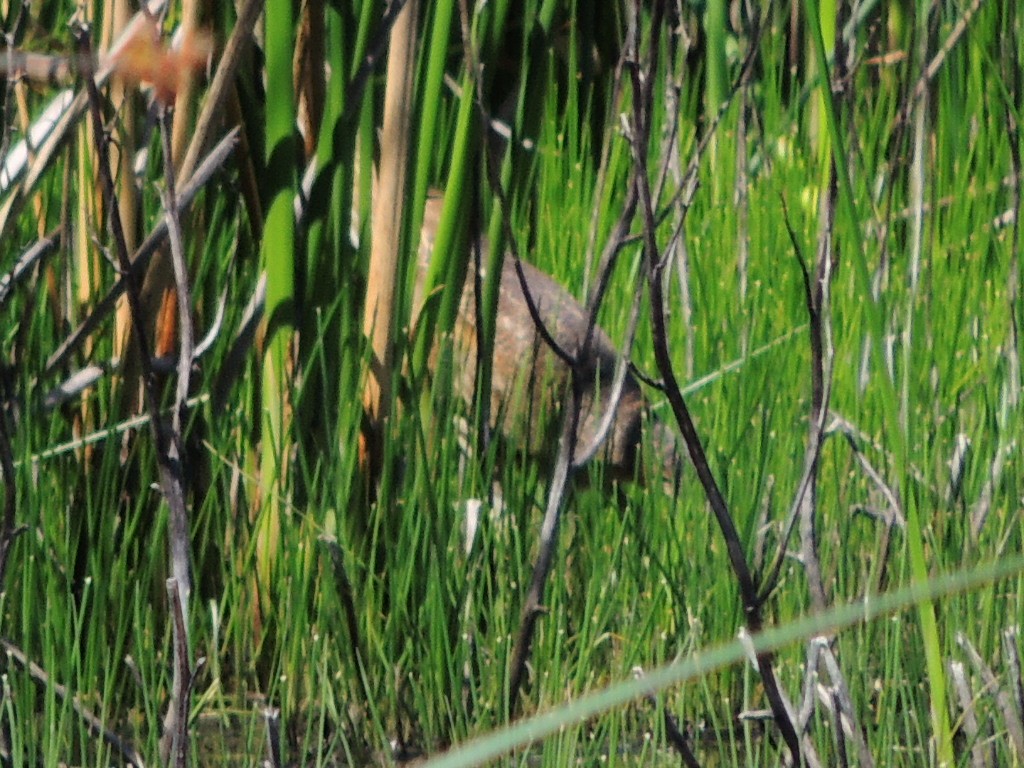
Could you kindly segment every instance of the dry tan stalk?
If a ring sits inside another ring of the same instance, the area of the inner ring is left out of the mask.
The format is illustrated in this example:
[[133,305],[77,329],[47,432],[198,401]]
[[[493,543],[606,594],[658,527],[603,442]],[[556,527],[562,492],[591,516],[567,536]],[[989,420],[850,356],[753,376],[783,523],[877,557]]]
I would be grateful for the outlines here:
[[409,0],[392,28],[386,79],[384,111],[380,144],[380,164],[374,190],[371,251],[363,325],[364,332],[371,340],[373,360],[363,395],[363,402],[370,421],[370,457],[372,465],[377,453],[373,444],[379,434],[380,422],[390,406],[393,359],[392,347],[394,300],[404,206],[411,124],[412,84],[416,61],[416,25],[418,17],[418,0]]

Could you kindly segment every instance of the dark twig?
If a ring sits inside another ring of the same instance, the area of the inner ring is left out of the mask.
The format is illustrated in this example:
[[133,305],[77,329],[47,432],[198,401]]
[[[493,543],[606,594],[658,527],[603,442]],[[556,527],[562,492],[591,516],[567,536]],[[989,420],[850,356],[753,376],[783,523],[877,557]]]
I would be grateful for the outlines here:
[[[656,240],[656,224],[647,172],[647,150],[650,134],[651,89],[655,80],[661,23],[664,13],[664,0],[655,0],[651,15],[651,38],[647,46],[650,58],[642,75],[639,55],[638,24],[635,18],[631,23],[631,34],[627,46],[631,60],[629,68],[633,87],[632,135],[630,139],[634,168],[634,182],[638,190],[643,229],[647,277],[651,298],[655,358],[665,386],[665,392],[681,431],[697,475],[723,535],[731,565],[738,581],[747,627],[751,633],[759,632],[763,623],[756,585],[746,560],[744,549],[734,522],[708,463],[704,450],[676,378],[669,348],[665,314],[667,306],[662,286],[663,268]],[[803,765],[799,739],[773,670],[774,655],[766,652],[758,655],[758,664],[764,688],[776,722],[794,762]]]
[[[68,358],[116,307],[117,301],[129,285],[129,280],[137,283],[145,273],[151,259],[168,235],[168,223],[164,216],[132,256],[130,268],[124,269],[116,283],[96,305],[92,312],[58,347],[47,361],[43,375],[48,375],[65,364]],[[202,188],[224,164],[236,145],[239,129],[234,127],[210,152],[177,196],[179,213],[186,211]]]
[[343,553],[336,537],[325,534],[320,536],[320,543],[326,551],[330,560],[335,588],[342,605],[346,625],[349,637],[349,645],[354,659],[358,661],[363,658],[360,651],[359,614],[355,604],[354,589],[345,567]]
[[[174,404],[170,422],[169,457],[178,470],[176,487],[184,499],[185,489],[184,455],[181,449],[185,443],[183,421],[186,411],[193,360],[194,336],[191,293],[175,190],[175,173],[172,149],[172,120],[170,108],[161,107],[161,132],[163,143],[166,188],[163,197],[177,301],[179,346]],[[190,682],[192,675],[189,665],[188,605],[191,591],[189,518],[186,504],[169,504],[168,544],[171,578],[166,582],[174,621],[174,654],[172,696],[167,715],[171,727],[165,729],[165,737],[171,732],[172,764],[178,768],[186,768],[188,752],[188,723]]]
[[580,383],[574,371],[572,395],[564,410],[559,447],[547,499],[539,540],[537,559],[534,565],[529,590],[522,610],[511,661],[508,694],[508,710],[514,713],[524,679],[532,645],[537,620],[544,611],[542,606],[547,578],[550,571],[557,542],[557,535],[568,482],[573,472],[572,458],[574,454],[580,410]]
[[[688,208],[688,202],[692,197],[697,185],[701,161],[718,127],[730,108],[733,100],[748,76],[750,70],[757,58],[761,38],[771,24],[763,24],[756,32],[756,43],[749,47],[741,64],[737,75],[727,95],[692,154],[688,166],[676,191],[665,204],[662,214],[655,219],[658,224],[667,216],[675,205],[682,200],[684,208]],[[765,16],[770,18],[774,0],[770,0]]]
[[[522,290],[535,327],[542,339],[571,369],[572,394],[564,410],[560,441],[540,534],[537,559],[535,563],[515,642],[510,670],[508,699],[510,711],[514,711],[524,679],[537,620],[543,611],[542,602],[557,543],[557,534],[569,479],[580,465],[572,460],[575,455],[582,393],[593,382],[585,381],[579,362],[588,359],[599,304],[589,307],[588,331],[580,347],[571,354],[560,348],[544,324],[529,290],[507,213],[509,209],[496,174],[489,174],[492,187],[504,213],[502,220]],[[626,359],[622,358],[616,368],[615,377],[620,395],[627,366]],[[614,414],[618,403],[612,399],[607,412]]]
[[[75,32],[78,46],[83,55],[83,75],[88,93],[98,160],[97,165],[118,262],[126,283],[126,291],[138,355],[141,362],[141,375],[145,402],[150,416],[150,427],[156,450],[160,486],[169,510],[173,529],[184,524],[184,546],[174,530],[171,534],[172,566],[175,577],[184,576],[180,583],[175,579],[168,581],[170,590],[173,583],[172,608],[179,601],[186,606],[191,591],[188,558],[188,515],[185,497],[185,483],[182,461],[184,453],[182,436],[179,430],[166,430],[160,410],[156,376],[153,370],[148,340],[144,332],[145,325],[137,276],[133,271],[126,242],[109,162],[107,140],[102,124],[100,96],[90,68],[90,43],[88,28],[82,25]],[[187,694],[184,690],[188,677],[181,672],[182,658],[187,672],[187,639],[182,615],[179,639],[186,649],[182,654],[176,642],[175,654],[179,661],[175,666],[175,695],[172,699],[172,711],[175,703],[184,707],[187,720]],[[180,426],[176,416],[172,414],[172,424]],[[185,364],[191,365],[191,349]],[[174,614],[182,614],[185,609],[180,608]],[[184,553],[177,552],[183,545]]]
[[[817,529],[818,508],[817,504],[821,449],[826,435],[825,423],[828,416],[832,382],[833,360],[831,325],[831,283],[839,261],[838,248],[833,235],[836,202],[838,195],[836,157],[830,163],[828,187],[822,204],[815,272],[812,280],[783,201],[786,226],[803,275],[811,352],[811,398],[807,447],[805,453],[805,468],[792,509],[799,522],[801,563],[805,571],[813,607],[819,612],[827,610],[829,601],[824,584],[819,556]],[[807,683],[815,676],[818,663],[823,660],[832,682],[831,696],[824,699],[825,705],[834,709],[837,753],[843,766],[848,764],[844,731],[854,742],[862,766],[873,766],[872,758],[857,725],[855,712],[844,675],[825,638],[814,638],[809,645],[815,652],[815,663],[804,669]],[[772,589],[787,545],[788,533],[782,539],[772,579],[767,586]]]
[[[591,268],[599,234],[598,230],[601,222],[600,209],[601,202],[605,197],[605,192],[609,179],[609,160],[615,132],[618,128],[613,120],[607,120],[604,128],[601,143],[601,154],[598,163],[593,196],[593,207],[587,236],[586,253],[582,290],[589,297],[591,293],[590,285],[591,277]],[[623,61],[621,55],[616,64],[612,86],[609,114],[620,114],[624,91],[623,75]],[[627,223],[631,223],[633,218],[632,213]],[[602,258],[606,252],[607,247],[602,253]],[[628,228],[624,236],[628,237]],[[624,238],[623,245],[627,244]]]
[[[587,300],[588,321],[582,347],[589,349],[597,324],[597,314],[604,300],[611,277],[619,255],[624,247],[636,212],[637,198],[635,190],[631,188],[621,212],[602,252],[597,271],[597,281]],[[631,338],[623,357],[627,360],[630,356],[628,347],[631,343]],[[615,398],[612,403],[617,403],[619,398]],[[610,408],[611,413],[616,409]]]
[[765,479],[764,489],[761,495],[762,499],[757,519],[753,558],[753,570],[758,573],[762,572],[768,544],[768,538],[774,526],[770,519],[772,510],[774,506],[774,493],[776,478],[774,474],[768,474]]
[[[515,235],[512,229],[509,201],[501,182],[500,174],[490,153],[485,151],[485,167],[488,184],[498,203],[501,214],[502,235],[513,260],[518,280],[533,324],[541,339],[563,363],[571,369],[577,365],[577,361],[584,357],[581,350],[566,350],[559,344],[543,319],[526,278],[522,260]],[[477,113],[485,136],[490,124],[490,118],[481,90],[478,86],[475,90]],[[467,61],[467,70],[480,80],[480,68],[476,61],[471,39],[466,38],[464,42],[464,50]],[[462,18],[463,35],[469,35],[468,19]],[[500,279],[501,266],[499,262],[492,279]],[[468,13],[467,9],[463,7],[463,14]]]
[[[622,250],[632,221],[635,216],[637,197],[632,187],[626,202],[607,243],[604,247],[598,268],[598,278],[587,302],[587,325],[581,347],[584,351],[590,349],[597,324],[597,315],[603,302],[613,269]],[[640,306],[643,294],[642,285],[635,290],[622,352],[616,364],[608,404],[590,445],[586,446],[575,455],[574,462],[578,469],[597,454],[604,442],[614,422],[627,374],[632,367],[629,362],[640,313]],[[580,359],[587,358],[584,353]]]
[[166,587],[172,623],[173,653],[173,679],[171,697],[164,721],[164,728],[161,741],[161,750],[164,765],[175,768],[187,768],[189,749],[189,736],[188,727],[191,696],[196,674],[190,667],[188,636],[181,589],[173,577],[166,580]]
[[[817,262],[813,279],[803,257],[784,202],[783,207],[785,223],[803,276],[811,350],[811,402],[808,444],[805,453],[805,468],[792,506],[791,521],[795,519],[799,524],[801,561],[806,572],[813,605],[818,612],[826,609],[827,602],[818,555],[816,523],[819,462],[830,398],[832,365],[830,319],[830,287],[836,260],[832,235],[837,189],[834,161],[830,171],[827,198],[822,205],[822,221],[817,254]],[[762,589],[762,599],[774,589],[788,542],[790,526],[787,524],[769,579]]]
[[[812,428],[811,441],[805,451],[805,466],[779,538],[778,548],[761,586],[759,600],[764,602],[777,585],[793,531],[801,517],[801,512],[804,502],[815,479],[822,432]],[[797,263],[801,271],[805,297],[805,302],[810,318],[808,326],[812,340],[816,335],[813,327],[818,321],[815,308],[812,280],[808,266],[798,239],[793,229],[784,197],[781,199],[783,219],[786,226]],[[819,423],[816,417],[812,422],[815,426]]]
[[20,531],[16,526],[17,510],[17,488],[13,453],[7,426],[7,408],[0,404],[0,467],[4,489],[4,499],[2,517],[0,521],[0,591],[4,590],[6,572],[11,548]]
[[[580,468],[596,456],[607,438],[615,420],[627,375],[630,369],[629,360],[639,320],[643,293],[641,284],[634,292],[622,353],[617,361],[608,398],[608,403],[601,420],[590,442],[574,454],[574,468]],[[596,318],[597,307],[588,315],[591,322]],[[583,349],[589,348],[591,339],[588,334]]]
[[[850,764],[848,752],[846,745],[846,734],[843,725],[843,717],[840,707],[838,696],[833,689],[831,698],[832,702],[829,708],[833,714],[834,720],[833,730],[836,752],[836,758],[839,768],[847,768]],[[867,765],[873,765],[870,761]]]
[[116,193],[109,163],[108,141],[102,120],[102,102],[91,67],[91,45],[88,27],[82,25],[75,31],[76,41],[82,55],[83,67],[82,76],[86,83],[98,160],[97,164],[105,205],[119,266],[123,274],[132,321],[140,333],[135,334],[143,366],[143,387],[151,415],[152,430],[158,449],[163,448],[165,439],[161,425],[155,379],[151,367],[151,358],[148,341],[141,332],[144,322],[139,296],[138,276],[133,270],[122,225]]
[[807,470],[810,478],[807,491],[800,506],[800,551],[811,597],[811,603],[819,612],[828,606],[818,553],[817,517],[818,511],[818,480],[822,438],[828,413],[833,367],[833,352],[831,348],[831,282],[839,261],[838,246],[833,235],[839,187],[837,183],[836,157],[829,165],[827,195],[821,209],[821,229],[818,239],[817,263],[815,267],[814,284],[809,296],[810,302],[807,306],[811,345],[811,404],[809,434],[807,442]]
[[[542,338],[571,368],[572,394],[564,410],[560,442],[541,529],[537,556],[513,651],[509,689],[509,709],[514,710],[526,671],[537,619],[543,611],[542,604],[547,579],[557,543],[557,534],[569,479],[580,465],[579,459],[574,461],[581,400],[584,390],[594,382],[584,379],[588,375],[580,363],[588,359],[601,298],[603,291],[599,289],[588,308],[588,329],[581,344],[571,355],[560,349],[544,326],[529,291],[506,213],[503,222],[512,250],[520,283],[535,326]],[[622,357],[616,366],[612,395],[606,413],[614,415],[628,368],[627,357]],[[490,182],[501,203],[503,212],[508,210],[499,181],[492,175]],[[611,241],[606,254],[616,254],[621,246],[621,237]],[[633,336],[639,302],[639,291],[635,301],[629,337]],[[628,230],[628,221],[622,225],[620,235]],[[610,421],[598,432],[607,432]]]
[[[671,746],[678,752],[685,768],[700,768],[700,764],[690,746],[690,740],[680,727],[677,719],[667,707],[658,703],[656,695],[652,692],[647,694],[645,698],[655,710],[662,712],[666,738]],[[633,667],[633,678],[640,679],[645,676],[642,667]]]
[[819,661],[823,663],[831,681],[831,694],[828,698],[828,705],[835,710],[837,739],[843,733],[854,742],[858,758],[858,764],[864,768],[873,768],[875,763],[858,721],[848,684],[836,658],[826,638],[815,638],[811,642],[817,645]]
[[[691,381],[695,374],[694,307],[690,276],[690,255],[683,229],[686,214],[697,186],[689,176],[684,184],[683,167],[679,135],[679,122],[683,111],[680,107],[680,98],[686,57],[680,55],[679,39],[684,37],[683,44],[687,50],[692,45],[685,32],[685,25],[681,23],[668,37],[666,73],[666,114],[673,115],[671,127],[663,141],[662,159],[663,169],[656,190],[655,200],[661,200],[669,173],[677,189],[686,191],[682,196],[674,195],[671,203],[666,208],[666,216],[673,208],[677,213],[676,235],[664,249],[665,258],[674,266],[679,288],[678,306],[684,331],[684,355],[683,378]],[[675,16],[680,19],[684,18],[682,0],[676,0]]]
[[280,710],[274,707],[264,707],[262,714],[266,728],[266,736],[267,758],[264,764],[270,768],[282,768],[283,764],[281,756],[280,741]]
[[509,206],[499,182],[492,190],[497,198],[503,212],[502,219],[505,240],[513,260],[517,276],[532,322],[542,340],[563,363],[571,368],[575,368],[578,360],[582,357],[581,350],[568,351],[558,344],[542,317],[526,278],[521,257],[511,225],[508,213]]
[[28,672],[29,676],[43,689],[52,690],[59,700],[70,702],[72,708],[93,734],[100,737],[114,748],[128,764],[141,768],[145,768],[145,763],[141,755],[129,741],[105,727],[104,720],[83,705],[79,697],[70,693],[65,685],[53,681],[47,672],[34,662],[30,661],[22,650],[5,639],[0,639],[0,645],[8,657]]
[[0,310],[4,306],[16,286],[29,276],[37,265],[42,265],[48,257],[57,251],[61,244],[61,230],[59,226],[43,238],[33,243],[17,260],[11,270],[0,278]]

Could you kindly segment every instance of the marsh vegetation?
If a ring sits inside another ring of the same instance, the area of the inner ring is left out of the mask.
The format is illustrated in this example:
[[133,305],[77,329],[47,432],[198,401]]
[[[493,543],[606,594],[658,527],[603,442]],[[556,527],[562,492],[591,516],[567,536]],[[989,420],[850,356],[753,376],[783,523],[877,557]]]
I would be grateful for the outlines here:
[[[0,711],[0,757],[5,765],[358,765],[402,763],[527,765],[1020,765],[1024,758],[1020,622],[1024,614],[1021,211],[1024,15],[1014,2],[733,2],[352,2],[126,3],[0,3],[7,42],[0,151],[0,471],[0,636],[6,650]],[[520,258],[549,275],[578,302],[576,325],[564,348],[550,349],[551,305],[518,310],[517,327],[562,368],[560,379],[502,423],[500,385],[512,353],[499,328],[501,267]],[[641,482],[629,482],[576,422],[588,402],[640,396],[649,407],[639,445]],[[428,189],[443,188],[428,264],[416,267]],[[486,353],[464,359],[447,342],[453,328]],[[684,462],[678,477],[663,470],[666,433]],[[595,382],[593,341],[615,347]],[[468,274],[474,287],[471,325],[460,293]]]

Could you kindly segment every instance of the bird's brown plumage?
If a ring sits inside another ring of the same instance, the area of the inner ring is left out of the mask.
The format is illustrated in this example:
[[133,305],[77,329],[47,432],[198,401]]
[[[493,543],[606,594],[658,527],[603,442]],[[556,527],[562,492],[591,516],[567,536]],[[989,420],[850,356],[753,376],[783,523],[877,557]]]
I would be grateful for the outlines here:
[[[570,368],[545,342],[534,324],[512,257],[504,258],[498,301],[490,405],[493,425],[535,454],[551,455],[555,442],[558,420],[551,417],[569,394]],[[580,381],[584,382],[576,445],[577,457],[592,445],[611,404],[614,373],[620,355],[603,329],[595,328],[587,355],[581,360]],[[588,320],[585,308],[557,282],[542,271],[524,262],[525,282],[539,314],[558,346],[571,354],[577,354],[583,342]],[[597,455],[605,460],[608,474],[615,478],[633,479],[637,473],[645,399],[636,378],[627,373],[608,436]],[[458,395],[469,403],[473,397],[476,370],[475,359],[477,345],[475,283],[471,274],[464,287],[454,333],[456,369],[451,376]],[[414,306],[417,315],[422,304],[422,291],[440,213],[441,198],[431,197],[427,203],[418,256],[418,278]],[[666,466],[675,463],[674,444],[656,450],[672,454],[659,457]],[[669,433],[661,428],[662,439]]]

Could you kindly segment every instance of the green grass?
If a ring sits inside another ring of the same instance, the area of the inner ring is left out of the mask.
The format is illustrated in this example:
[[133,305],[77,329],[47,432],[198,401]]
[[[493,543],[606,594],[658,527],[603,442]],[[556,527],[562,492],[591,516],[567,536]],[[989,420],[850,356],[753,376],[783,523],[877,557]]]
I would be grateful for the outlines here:
[[[763,539],[769,562],[803,468],[810,407],[810,353],[801,272],[787,232],[783,203],[805,259],[813,260],[819,235],[823,130],[848,173],[838,197],[831,321],[835,356],[831,407],[858,431],[861,454],[892,491],[912,525],[894,529],[885,562],[882,522],[887,500],[842,435],[823,442],[818,490],[819,556],[831,607],[864,606],[903,589],[898,607],[841,625],[833,646],[870,751],[879,765],[968,765],[972,745],[947,679],[949,661],[968,661],[955,636],[963,632],[1006,687],[1010,678],[1001,634],[1024,616],[1020,460],[1024,423],[1009,353],[1023,307],[1008,298],[1015,263],[1013,224],[999,218],[1014,204],[1006,114],[1022,107],[992,50],[1021,49],[1021,13],[1010,5],[984,4],[932,80],[925,122],[920,282],[911,288],[913,131],[895,120],[920,63],[876,64],[872,57],[910,48],[914,23],[877,8],[852,39],[859,67],[822,116],[821,81],[786,61],[789,4],[772,9],[750,84],[746,143],[738,148],[738,104],[725,113],[684,226],[693,321],[684,327],[678,277],[669,280],[671,346],[678,371],[692,345],[694,379],[712,375],[686,398],[749,558]],[[358,330],[368,243],[369,168],[379,117],[382,62],[360,95],[334,88],[320,139],[324,191],[295,243],[298,344],[272,342],[289,366],[294,433],[280,448],[289,459],[287,484],[273,489],[254,447],[266,385],[255,350],[225,403],[197,405],[189,432],[195,589],[189,615],[193,659],[204,658],[193,697],[194,763],[256,766],[265,756],[264,706],[280,708],[285,762],[304,765],[390,763],[397,743],[428,757],[508,727],[508,666],[534,558],[552,463],[519,456],[499,439],[488,454],[465,453],[459,418],[474,412],[414,366],[402,367],[401,399],[384,433],[384,482],[370,506],[356,452],[367,353]],[[39,380],[45,359],[88,308],[52,305],[43,272],[0,308],[6,388],[21,410],[5,409],[16,465],[18,537],[0,601],[0,633],[50,676],[43,686],[10,660],[0,715],[16,765],[122,764],[54,688],[59,683],[154,764],[170,685],[170,630],[164,594],[167,512],[154,485],[156,460],[146,430],[34,462],[31,458],[60,443],[123,419],[110,376],[52,413],[38,405],[57,379]],[[597,468],[591,485],[571,491],[520,712],[546,735],[498,743],[505,765],[675,764],[659,713],[630,678],[639,666],[657,688],[657,702],[696,732],[693,747],[703,765],[765,765],[781,760],[776,730],[735,716],[766,706],[759,678],[734,642],[743,614],[722,538],[691,470],[675,500],[651,486],[604,493]],[[533,145],[503,158],[513,232],[524,255],[585,300],[599,253],[623,203],[630,166],[619,120],[632,95],[613,105],[614,61],[598,60],[604,43],[572,15],[599,12],[580,4],[537,3],[477,20],[483,63],[532,85],[513,91],[513,127]],[[213,392],[253,285],[272,240],[258,240],[241,195],[241,163],[219,176],[198,201],[191,240],[198,337],[209,327],[222,291],[229,295],[224,327],[196,375],[197,396]],[[441,182],[482,198],[481,227],[497,207],[479,168],[479,128],[468,105],[438,83],[439,67],[467,87],[456,6],[450,38],[430,26],[419,76],[433,85],[409,195]],[[804,570],[790,557],[766,609],[784,690],[799,705],[807,638],[834,625],[813,615]],[[748,40],[727,25],[724,46],[677,64],[682,169],[706,125],[706,67],[735,76]],[[329,9],[330,71],[343,85],[365,55],[376,9]],[[614,339],[622,339],[637,273],[635,244],[624,251],[600,319]],[[992,761],[1020,765],[995,697],[969,664],[980,722],[990,723]],[[280,539],[270,596],[257,585],[259,503],[280,508]],[[58,156],[39,187],[47,230],[60,222],[65,165],[77,163],[73,152]],[[39,234],[30,202],[3,237],[2,270]],[[819,706],[808,733],[824,765],[838,764],[832,717]],[[146,227],[159,220],[159,162],[150,161],[141,196]],[[658,167],[668,124],[662,70],[658,80],[651,167]],[[934,56],[964,9],[942,6],[925,58]],[[72,367],[109,360],[113,335],[104,327]],[[1002,575],[920,591],[948,573],[968,574],[1000,562]],[[746,155],[747,223],[732,204],[738,151]],[[648,319],[642,320],[633,356],[641,370],[655,372]],[[950,494],[949,464],[962,435],[971,440],[958,493]],[[63,255],[48,263],[58,287],[80,279]],[[268,236],[292,201],[264,198]],[[262,143],[263,122],[249,126],[252,162],[263,168]],[[464,534],[467,509],[480,505],[480,524],[468,551]],[[258,116],[289,105],[256,97],[242,112]],[[744,297],[736,254],[742,241],[750,248]],[[986,497],[991,511],[975,537],[971,518]],[[694,36],[704,22],[688,9],[682,24]],[[671,215],[657,231],[663,248],[677,223]],[[71,220],[104,242],[103,225]],[[26,94],[33,115],[51,93]],[[360,212],[356,240],[349,239],[351,205]],[[650,390],[656,412],[669,419],[662,396]],[[825,41],[812,72],[822,72],[830,45]],[[876,296],[871,291],[884,257],[887,267]],[[254,62],[244,77],[262,83]]]

